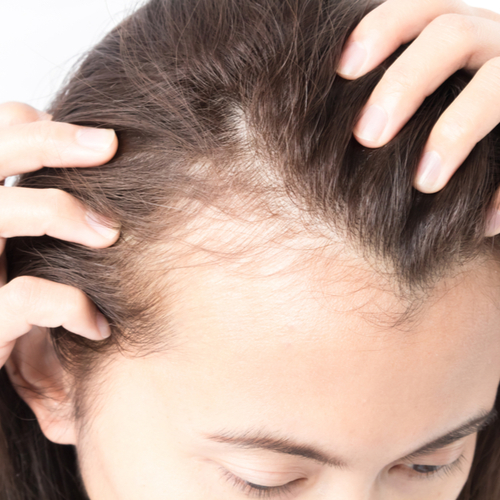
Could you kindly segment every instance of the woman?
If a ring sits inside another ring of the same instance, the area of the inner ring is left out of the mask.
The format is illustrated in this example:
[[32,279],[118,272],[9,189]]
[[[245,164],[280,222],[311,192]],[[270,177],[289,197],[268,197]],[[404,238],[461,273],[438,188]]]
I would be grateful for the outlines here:
[[[495,405],[500,373],[498,246],[490,236],[498,233],[495,193],[500,183],[498,111],[498,15],[461,4],[388,2],[243,0],[152,1],[118,27],[91,53],[51,107],[55,119],[38,122],[30,109],[13,105],[4,110],[6,120],[23,123],[4,128],[3,176],[25,172],[16,188],[2,189],[9,268],[1,296],[3,324],[2,379],[2,494],[4,498],[177,499],[301,498],[388,499],[490,499],[499,497],[500,434]],[[23,155],[18,137],[47,130],[62,143],[75,137],[102,153],[68,148],[64,157],[46,151],[39,140],[28,139]],[[370,59],[363,63],[353,50],[362,78],[338,67],[346,39],[364,42]],[[96,165],[111,159],[117,147],[116,136],[59,122],[117,130],[120,146],[109,164],[91,169],[40,168]],[[364,107],[379,104],[355,129],[356,141],[350,135]],[[366,40],[382,24],[386,35]],[[29,216],[41,209],[52,218]],[[419,35],[410,46],[396,49]]]

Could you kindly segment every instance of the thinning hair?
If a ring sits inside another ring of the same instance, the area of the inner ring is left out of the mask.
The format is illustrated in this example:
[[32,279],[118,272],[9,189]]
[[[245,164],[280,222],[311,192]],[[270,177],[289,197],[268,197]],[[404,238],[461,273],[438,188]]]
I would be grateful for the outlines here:
[[[410,45],[403,45],[375,69],[357,80],[347,81],[336,74],[344,43],[362,18],[381,2],[366,0],[151,0],[120,24],[87,54],[55,99],[50,110],[56,121],[116,129],[120,150],[108,164],[90,169],[44,169],[20,176],[19,187],[62,189],[121,225],[121,238],[112,248],[97,250],[47,237],[8,239],[9,279],[27,274],[78,287],[86,293],[111,320],[113,336],[100,346],[57,327],[50,332],[62,365],[84,381],[111,349],[129,346],[147,353],[166,346],[158,334],[169,321],[160,311],[170,297],[160,284],[177,257],[161,251],[182,238],[190,224],[210,206],[239,215],[257,213],[272,226],[270,241],[302,232],[338,240],[372,262],[410,295],[428,290],[438,280],[476,258],[499,258],[496,238],[484,238],[487,213],[500,182],[500,127],[479,142],[445,188],[434,194],[424,194],[412,188],[412,180],[432,128],[443,111],[470,81],[471,75],[460,69],[429,96],[393,140],[379,149],[366,148],[355,140],[352,131],[368,98],[387,69]],[[84,499],[73,450],[47,442],[12,388],[4,371],[0,383],[0,420],[6,432],[0,447],[0,497],[10,500]],[[500,432],[495,426],[479,444],[472,472],[460,500],[499,498]],[[82,402],[87,394],[83,383],[77,392]],[[84,406],[76,407],[76,416],[84,416]],[[223,257],[228,258],[238,249],[229,248]]]

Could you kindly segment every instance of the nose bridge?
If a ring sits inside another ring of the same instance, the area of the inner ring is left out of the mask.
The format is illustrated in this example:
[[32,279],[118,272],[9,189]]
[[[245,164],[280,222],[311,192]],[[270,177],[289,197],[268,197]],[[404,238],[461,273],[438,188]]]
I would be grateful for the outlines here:
[[330,481],[323,483],[318,490],[318,499],[325,500],[388,500],[383,498],[379,482],[375,479],[366,477],[362,477],[358,474],[345,471],[341,471],[340,473],[334,474]]

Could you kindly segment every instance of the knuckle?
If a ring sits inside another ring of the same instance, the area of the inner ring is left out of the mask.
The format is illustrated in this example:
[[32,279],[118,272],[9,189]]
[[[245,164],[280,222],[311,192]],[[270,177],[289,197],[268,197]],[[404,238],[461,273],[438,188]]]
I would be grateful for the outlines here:
[[36,111],[30,106],[19,102],[13,101],[6,102],[0,103],[0,125],[4,126],[8,126],[20,122],[24,122],[35,121],[36,117]]
[[31,138],[37,145],[42,144],[44,145],[52,140],[50,127],[48,122],[38,121],[40,122],[35,122],[29,125],[32,132]]
[[37,200],[36,217],[40,224],[39,229],[43,231],[43,234],[46,234],[62,223],[66,223],[68,219],[78,218],[75,205],[79,203],[74,197],[65,191],[54,188],[37,189],[38,202]]
[[0,112],[13,112],[22,109],[23,105],[21,103],[14,101],[6,101],[8,102],[4,102],[0,103]]
[[476,35],[476,25],[473,17],[454,13],[446,13],[435,18],[428,26],[437,31],[440,36],[447,35],[453,42],[461,41],[465,44],[471,44]]
[[493,90],[500,92],[500,57],[495,57],[490,59],[482,66],[478,72],[482,74],[487,74],[487,76],[493,86]]
[[88,304],[88,300],[85,294],[81,291],[76,289],[77,288],[70,287],[72,291],[72,297],[69,303],[69,311],[70,316],[76,316],[80,314],[87,309]]
[[71,286],[48,281],[43,279],[29,276],[22,276],[14,279],[2,289],[2,295],[3,305],[15,315],[31,318],[46,318],[56,310],[61,325],[68,319],[81,316],[83,312],[90,310],[88,303],[90,302],[86,295],[81,291]]
[[459,114],[455,114],[453,119],[449,118],[445,119],[437,125],[434,133],[438,136],[437,140],[441,143],[453,145],[456,147],[457,144],[463,144],[464,141],[468,143],[470,139],[471,131],[475,130],[476,126],[471,120],[471,118],[465,115]]
[[37,121],[29,125],[31,133],[27,135],[28,143],[32,149],[38,152],[38,156],[41,162],[53,162],[53,158],[58,158],[60,154],[59,142],[56,137],[56,131],[53,122],[47,121]]
[[64,317],[66,319],[82,317],[86,314],[89,309],[89,300],[83,291],[79,290],[75,287],[69,286],[64,285],[64,289],[65,299],[64,307],[60,311],[61,317]]
[[46,208],[48,216],[53,219],[62,214],[67,214],[70,208],[73,203],[73,199],[70,194],[62,190],[54,188],[47,188],[42,190],[42,195],[44,198],[44,204]]
[[413,74],[403,68],[401,70],[396,63],[388,69],[384,77],[385,82],[384,87],[384,94],[391,97],[391,100],[395,100],[395,98],[407,95],[416,85],[415,79]]
[[10,309],[15,312],[18,313],[27,309],[32,309],[36,307],[40,297],[41,285],[40,279],[29,276],[24,276],[13,279],[8,285],[9,292],[6,297],[7,304]]
[[500,56],[498,56],[488,60],[484,65],[484,66],[494,70],[495,71],[500,72]]

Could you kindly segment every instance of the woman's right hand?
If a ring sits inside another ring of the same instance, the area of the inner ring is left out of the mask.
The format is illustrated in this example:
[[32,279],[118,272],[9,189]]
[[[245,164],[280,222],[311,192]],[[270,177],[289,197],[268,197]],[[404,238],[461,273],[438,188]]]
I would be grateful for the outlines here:
[[112,227],[112,223],[99,218],[94,214],[89,213],[84,205],[66,192],[54,189],[32,189],[3,186],[5,178],[46,167],[90,167],[107,163],[115,154],[119,143],[113,130],[100,130],[52,121],[52,117],[25,104],[12,102],[0,105],[0,368],[4,365],[11,353],[17,339],[31,330],[33,326],[46,327],[62,326],[72,332],[94,340],[100,340],[109,336],[110,330],[107,321],[85,294],[76,288],[33,277],[19,277],[6,284],[7,278],[6,260],[4,252],[6,239],[10,237],[46,235],[95,248],[104,248],[116,242],[120,232]]

